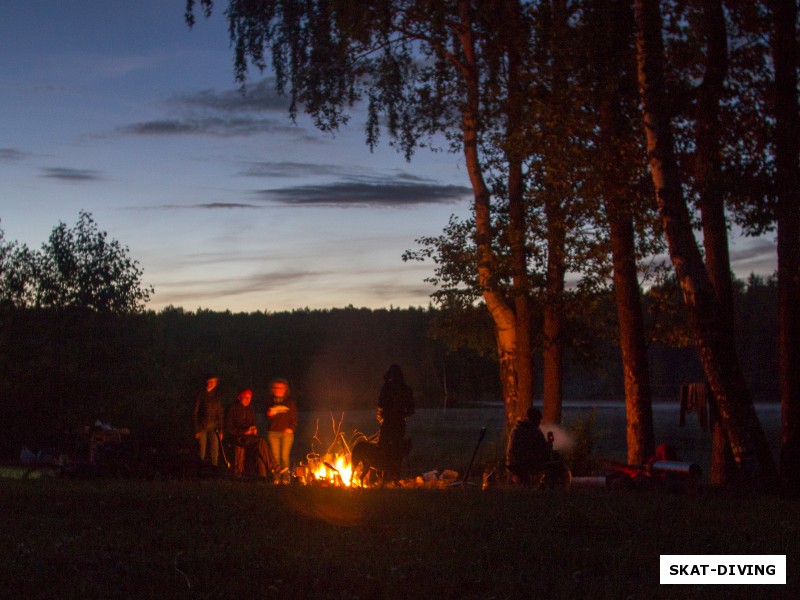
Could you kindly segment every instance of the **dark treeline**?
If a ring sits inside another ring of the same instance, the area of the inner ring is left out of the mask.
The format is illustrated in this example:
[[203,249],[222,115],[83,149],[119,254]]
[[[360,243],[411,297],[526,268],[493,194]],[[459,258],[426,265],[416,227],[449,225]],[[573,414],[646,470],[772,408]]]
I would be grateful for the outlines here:
[[407,379],[414,385],[419,406],[442,404],[445,388],[452,397],[472,401],[493,395],[497,376],[494,363],[470,350],[444,353],[443,346],[427,335],[433,313],[422,309],[374,310],[350,308],[321,311],[302,310],[278,313],[189,312],[172,308],[139,314],[104,314],[82,309],[21,309],[7,307],[0,309],[0,417],[3,455],[13,455],[26,445],[32,448],[54,443],[62,433],[100,420],[137,431],[146,431],[157,440],[190,437],[193,401],[206,373],[213,371],[220,376],[220,388],[226,403],[232,402],[241,388],[252,388],[257,411],[263,406],[271,378],[287,377],[303,410],[364,408],[375,404],[384,372],[393,361],[402,365]]
[[[152,437],[153,441],[190,439],[192,402],[204,375],[211,370],[219,374],[224,401],[232,403],[239,388],[253,388],[257,411],[264,403],[271,378],[288,377],[302,410],[342,410],[373,407],[386,368],[394,361],[401,365],[421,407],[464,406],[477,402],[502,401],[496,361],[490,354],[467,349],[452,350],[430,334],[441,315],[432,309],[374,310],[352,308],[268,313],[192,312],[171,308],[154,313],[115,315],[77,309],[44,310],[0,308],[0,418],[3,456],[15,456],[24,445],[33,448],[56,444],[62,433],[93,423],[98,419]],[[777,289],[773,280],[752,279],[739,285],[737,296],[741,355],[756,400],[777,401],[777,316],[774,308]],[[565,396],[569,399],[621,399],[624,394],[619,352],[613,343],[613,302],[609,298],[595,320],[608,324],[606,340],[595,335],[581,343],[585,352],[571,354],[566,367]],[[685,337],[673,323],[681,322],[680,316],[661,312],[650,325],[663,341],[650,344],[654,398],[676,400],[680,384],[703,379],[693,346],[677,347]]]

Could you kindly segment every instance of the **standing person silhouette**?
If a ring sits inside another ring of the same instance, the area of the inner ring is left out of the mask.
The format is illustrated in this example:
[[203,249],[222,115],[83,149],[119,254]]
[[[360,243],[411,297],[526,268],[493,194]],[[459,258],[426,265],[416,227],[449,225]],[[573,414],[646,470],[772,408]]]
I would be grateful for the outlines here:
[[408,450],[409,444],[405,438],[407,418],[415,413],[413,391],[405,382],[400,365],[392,364],[384,375],[384,382],[381,388],[377,404],[376,417],[380,425],[378,445],[382,450],[386,461],[385,478],[389,481],[397,481],[400,476],[402,461]]
[[205,387],[197,395],[193,411],[194,435],[198,442],[198,455],[201,462],[206,460],[207,453],[213,466],[218,466],[219,450],[219,441],[222,437],[223,419],[223,412],[222,403],[218,393],[218,386],[219,378],[214,374],[208,374],[205,378]]

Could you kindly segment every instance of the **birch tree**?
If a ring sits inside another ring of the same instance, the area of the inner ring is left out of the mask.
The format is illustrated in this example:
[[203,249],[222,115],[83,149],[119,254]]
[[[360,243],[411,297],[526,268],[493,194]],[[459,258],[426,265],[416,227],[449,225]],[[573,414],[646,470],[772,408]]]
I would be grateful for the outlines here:
[[728,342],[730,336],[724,316],[692,230],[689,208],[683,193],[666,93],[662,19],[659,2],[655,0],[636,0],[637,46],[638,74],[649,166],[670,255],[689,315],[693,335],[706,376],[717,403],[723,425],[739,472],[746,480],[768,482],[774,481],[775,469],[767,441],[759,422],[735,352]]
[[[377,143],[382,118],[392,139],[409,158],[425,137],[446,134],[463,155],[473,192],[474,238],[477,255],[477,281],[483,301],[493,320],[507,424],[524,415],[533,397],[530,301],[526,262],[527,233],[522,142],[523,126],[530,117],[530,80],[527,73],[535,5],[510,0],[438,2],[419,0],[355,3],[339,0],[245,2],[241,0],[229,0],[226,12],[231,33],[236,77],[243,82],[251,65],[263,70],[271,64],[279,90],[289,94],[291,115],[302,109],[323,129],[335,129],[348,121],[348,109],[364,101],[368,115],[366,138],[370,145]],[[493,194],[487,180],[487,166],[480,147],[491,137],[502,151],[505,163],[506,229],[498,233],[492,221]],[[512,287],[507,292],[498,286],[497,256],[493,245],[501,233],[508,245]],[[196,3],[208,15],[214,2],[187,0],[187,19],[192,25]]]

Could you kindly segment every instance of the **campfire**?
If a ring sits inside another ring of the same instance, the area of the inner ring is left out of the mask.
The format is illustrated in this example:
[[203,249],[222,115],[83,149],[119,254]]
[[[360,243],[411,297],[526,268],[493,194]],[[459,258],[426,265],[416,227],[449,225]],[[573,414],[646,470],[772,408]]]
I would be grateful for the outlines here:
[[345,454],[328,455],[326,460],[316,454],[312,453],[307,456],[307,465],[299,467],[306,478],[311,475],[314,481],[329,485],[349,487],[353,484],[353,466],[351,462],[351,456],[349,453]]
[[313,449],[323,445],[319,437],[319,421],[317,421],[316,431],[312,439],[312,452],[306,456],[306,461],[295,468],[294,476],[297,481],[306,484],[317,484],[329,486],[346,487],[361,483],[357,476],[354,481],[353,466],[351,460],[351,448],[359,439],[369,439],[363,434],[355,430],[349,444],[341,428],[344,417],[343,412],[337,424],[331,415],[331,421],[333,429],[333,440],[324,453],[318,453]]
[[[368,472],[357,474],[353,471],[359,466],[352,463],[352,450],[359,441],[371,441],[374,436],[369,437],[355,429],[348,440],[341,428],[345,413],[343,413],[337,424],[332,415],[333,440],[323,453],[315,452],[316,447],[322,448],[323,444],[319,437],[319,421],[317,421],[316,430],[312,440],[312,452],[306,455],[306,461],[300,463],[294,470],[293,475],[296,482],[307,485],[319,485],[329,487],[359,487],[363,485],[374,485],[380,480],[376,477],[367,478]],[[397,482],[400,487],[432,487],[439,488],[454,485],[459,479],[459,473],[453,470],[447,469],[440,473],[437,469],[417,476]],[[362,475],[366,481],[361,482]]]

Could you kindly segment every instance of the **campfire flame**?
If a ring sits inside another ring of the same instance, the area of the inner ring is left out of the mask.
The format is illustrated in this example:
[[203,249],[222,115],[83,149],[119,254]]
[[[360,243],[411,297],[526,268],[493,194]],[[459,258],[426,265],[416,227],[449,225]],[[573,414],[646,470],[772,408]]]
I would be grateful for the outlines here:
[[323,445],[318,435],[319,431],[319,421],[317,421],[317,429],[312,439],[312,453],[307,455],[307,461],[302,469],[305,476],[301,478],[307,483],[315,483],[332,486],[351,487],[360,483],[359,477],[354,476],[350,448],[358,439],[367,439],[364,435],[357,431],[353,432],[354,437],[348,442],[342,428],[344,412],[337,423],[331,414],[331,420],[333,431],[333,442],[327,446],[327,450],[323,456],[313,451],[314,442]]
[[330,485],[335,485],[347,487],[351,487],[353,483],[353,470],[349,454],[339,454],[335,456],[320,462],[313,471],[313,475],[317,481],[326,482]]

